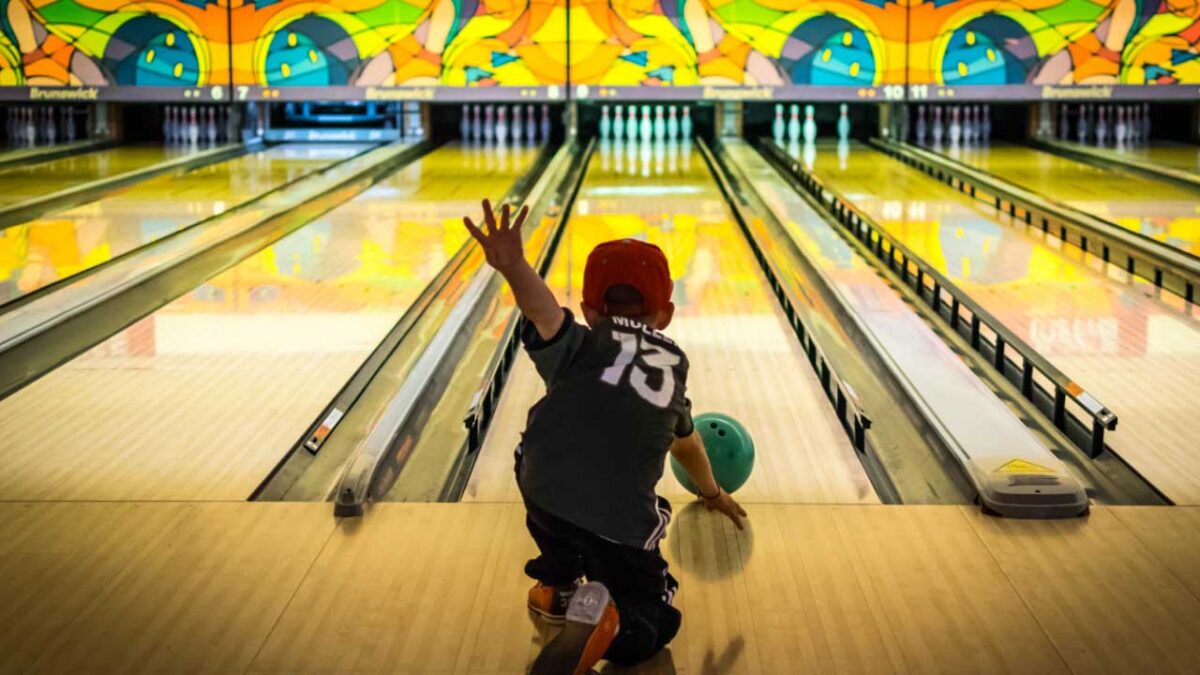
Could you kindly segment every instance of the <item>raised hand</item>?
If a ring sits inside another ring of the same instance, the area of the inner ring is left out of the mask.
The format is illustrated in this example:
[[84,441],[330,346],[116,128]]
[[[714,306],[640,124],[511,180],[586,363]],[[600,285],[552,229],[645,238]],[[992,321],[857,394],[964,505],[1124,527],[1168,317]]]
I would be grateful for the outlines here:
[[517,214],[516,218],[510,222],[510,207],[507,203],[501,208],[499,222],[489,200],[483,199],[482,204],[484,216],[484,228],[480,228],[468,217],[464,217],[464,223],[472,236],[483,248],[487,262],[494,268],[503,273],[514,268],[524,260],[523,244],[520,231],[528,214],[528,206],[523,206]]

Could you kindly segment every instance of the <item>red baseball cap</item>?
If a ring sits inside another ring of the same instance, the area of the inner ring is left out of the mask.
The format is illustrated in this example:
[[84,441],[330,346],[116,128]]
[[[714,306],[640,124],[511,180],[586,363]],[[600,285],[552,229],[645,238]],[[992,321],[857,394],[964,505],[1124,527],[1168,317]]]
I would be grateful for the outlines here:
[[589,254],[584,271],[583,302],[596,311],[605,312],[604,297],[609,288],[619,285],[629,285],[638,290],[643,297],[645,312],[652,313],[665,309],[669,304],[673,290],[668,261],[662,250],[654,244],[634,239],[621,239],[600,244]]

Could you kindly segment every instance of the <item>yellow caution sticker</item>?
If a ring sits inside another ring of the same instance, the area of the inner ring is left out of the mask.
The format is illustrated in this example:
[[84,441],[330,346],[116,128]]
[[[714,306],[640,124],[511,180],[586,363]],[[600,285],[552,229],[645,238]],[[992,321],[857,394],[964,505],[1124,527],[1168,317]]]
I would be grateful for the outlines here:
[[1059,472],[1023,459],[1013,459],[993,471],[996,474],[1055,474]]

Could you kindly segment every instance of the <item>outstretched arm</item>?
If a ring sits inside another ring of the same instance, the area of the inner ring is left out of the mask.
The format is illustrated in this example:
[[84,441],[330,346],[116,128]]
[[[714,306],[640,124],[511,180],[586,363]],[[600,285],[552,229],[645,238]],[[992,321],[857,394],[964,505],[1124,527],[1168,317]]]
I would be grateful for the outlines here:
[[519,308],[524,316],[533,324],[542,338],[548,341],[557,334],[564,320],[564,313],[553,293],[525,258],[520,230],[528,214],[528,206],[522,207],[515,220],[510,223],[510,208],[507,204],[502,207],[498,222],[489,200],[482,201],[484,216],[484,228],[479,227],[468,217],[464,217],[464,223],[474,239],[478,241],[483,249],[488,263],[505,277],[512,289]]
[[685,469],[698,489],[708,511],[716,510],[730,518],[739,529],[744,529],[744,523],[747,513],[733,498],[718,485],[712,472],[711,466],[701,438],[695,430],[689,436],[675,439],[669,451]]

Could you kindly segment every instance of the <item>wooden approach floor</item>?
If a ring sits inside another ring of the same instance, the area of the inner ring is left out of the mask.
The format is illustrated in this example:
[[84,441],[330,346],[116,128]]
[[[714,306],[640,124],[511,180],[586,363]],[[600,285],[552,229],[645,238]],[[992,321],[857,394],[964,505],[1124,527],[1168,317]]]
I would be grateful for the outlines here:
[[[327,504],[214,502],[0,503],[0,672],[269,672],[522,673],[544,638],[525,614],[522,562],[532,552],[517,503],[376,505],[361,521],[335,521]],[[1200,507],[1099,507],[1086,519],[1053,522],[1005,521],[958,506],[750,505],[752,528],[742,534],[694,504],[681,505],[665,548],[681,586],[684,628],[669,650],[635,673],[1070,673],[1197,672],[1200,643]]]

